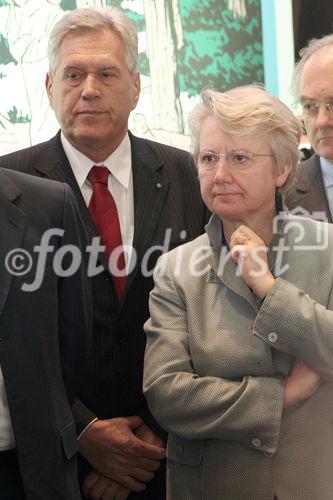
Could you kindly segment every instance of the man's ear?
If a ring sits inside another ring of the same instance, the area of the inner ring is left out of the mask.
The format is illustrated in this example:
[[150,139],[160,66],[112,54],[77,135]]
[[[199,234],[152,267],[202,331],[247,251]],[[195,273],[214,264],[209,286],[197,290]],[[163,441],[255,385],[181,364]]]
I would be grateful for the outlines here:
[[140,94],[140,86],[141,88],[140,79],[140,73],[138,72],[132,75],[133,93],[133,105],[132,109],[134,109],[136,106],[138,102]]
[[45,80],[45,84],[46,90],[51,108],[53,109],[53,80],[51,75],[50,72],[47,72]]

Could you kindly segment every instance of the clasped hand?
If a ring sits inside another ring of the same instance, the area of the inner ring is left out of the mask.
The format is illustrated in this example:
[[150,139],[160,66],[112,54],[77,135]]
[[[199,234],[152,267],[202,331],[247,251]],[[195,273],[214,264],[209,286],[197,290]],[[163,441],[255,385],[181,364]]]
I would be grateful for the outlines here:
[[[159,469],[161,460],[165,458],[165,450],[161,441],[148,427],[139,416],[132,416],[103,420],[98,420],[91,425],[79,439],[79,451],[85,457],[95,470],[90,473],[86,479],[83,490],[86,496],[92,498],[113,498],[121,500],[127,497],[130,491],[141,491],[145,489],[145,483],[152,479],[155,471]],[[103,490],[104,494],[99,493]],[[106,494],[109,489],[109,495]]]

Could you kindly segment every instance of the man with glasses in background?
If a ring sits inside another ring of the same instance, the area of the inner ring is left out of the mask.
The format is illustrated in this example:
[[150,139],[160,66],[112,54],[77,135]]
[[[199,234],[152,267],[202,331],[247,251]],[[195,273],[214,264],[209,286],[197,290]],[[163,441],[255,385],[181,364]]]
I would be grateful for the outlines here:
[[[301,58],[296,66],[293,77],[293,93],[302,107],[303,113],[303,118],[308,137],[315,154],[305,161],[300,163],[297,168],[295,180],[292,190],[286,199],[287,204],[290,209],[300,207],[310,212],[321,212],[332,223],[333,207],[333,74],[331,70],[333,63],[333,34],[319,39],[314,39],[300,52]],[[323,219],[322,215],[314,217]]]

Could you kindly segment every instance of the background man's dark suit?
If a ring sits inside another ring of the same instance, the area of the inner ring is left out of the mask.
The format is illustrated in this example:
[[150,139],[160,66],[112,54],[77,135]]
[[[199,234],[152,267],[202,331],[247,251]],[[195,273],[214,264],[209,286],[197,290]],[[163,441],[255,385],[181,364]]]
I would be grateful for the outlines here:
[[322,176],[320,163],[318,155],[314,154],[312,157],[298,164],[296,172],[294,184],[290,193],[286,198],[286,203],[289,209],[301,207],[308,211],[310,214],[314,211],[326,214],[328,222],[332,222],[332,218],[330,212],[325,189]]
[[[67,278],[58,278],[53,267],[53,252],[48,253],[42,285],[35,291],[21,291],[22,284],[34,282],[38,256],[33,247],[41,244],[41,238],[45,231],[51,228],[65,229],[64,237],[54,236],[50,241],[57,251],[60,246],[70,244],[80,246],[86,243],[84,230],[77,217],[78,213],[73,195],[66,185],[35,178],[16,172],[0,169],[0,362],[4,379],[20,468],[27,499],[72,500],[80,498],[75,457],[77,446],[75,426],[66,394],[72,399],[78,388],[80,369],[86,358],[87,338],[89,323],[89,289],[86,282],[84,269]],[[28,275],[16,278],[5,268],[5,256],[12,250],[18,247],[28,251],[32,258],[32,268]],[[4,489],[0,483],[0,498],[4,498]]]
[[[165,251],[196,237],[202,233],[206,219],[206,211],[200,197],[195,168],[189,154],[184,151],[130,135],[132,151],[132,163],[134,194],[134,214],[135,222],[133,245],[137,253],[137,265],[128,278],[123,305],[119,306],[111,276],[106,271],[93,279],[94,324],[93,331],[93,366],[91,372],[92,384],[79,394],[80,398],[90,411],[76,407],[76,419],[80,420],[79,431],[92,419],[91,411],[100,418],[136,415],[141,416],[149,426],[155,430],[142,390],[143,357],[146,339],[143,330],[143,324],[149,316],[148,303],[148,295],[153,286],[152,276],[144,277],[140,270],[142,259],[148,249],[155,245],[163,245],[167,228],[171,230],[170,243]],[[68,182],[78,199],[81,215],[91,238],[97,233],[64,151],[63,150],[59,134],[50,141],[0,158],[0,166],[23,171],[31,174]],[[131,494],[131,498],[143,496],[155,500],[161,499],[162,484],[157,478],[147,485],[147,492]],[[148,266],[149,270],[153,268],[162,250],[152,253]]]

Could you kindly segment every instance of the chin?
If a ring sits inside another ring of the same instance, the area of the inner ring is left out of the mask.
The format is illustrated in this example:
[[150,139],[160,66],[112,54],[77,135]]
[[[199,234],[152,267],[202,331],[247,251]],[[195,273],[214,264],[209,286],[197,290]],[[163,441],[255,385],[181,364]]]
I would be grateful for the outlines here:
[[212,211],[216,213],[221,216],[226,216],[224,215],[233,216],[237,216],[239,213],[239,207],[235,206],[235,204],[231,205],[232,204],[228,205],[226,204],[222,206],[221,205],[213,207],[212,206]]
[[92,144],[100,143],[102,138],[100,134],[96,133],[96,130],[87,130],[83,131],[77,131],[73,136],[74,139],[76,143],[81,144]]
[[218,210],[214,212],[222,219],[229,220],[231,220],[238,219],[240,214],[233,210]]
[[330,146],[331,147],[322,148],[320,152],[319,151],[319,155],[324,157],[325,158],[329,161],[332,161],[333,159],[333,140],[332,143]]

